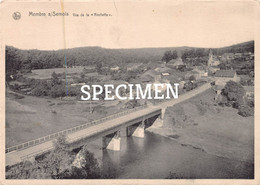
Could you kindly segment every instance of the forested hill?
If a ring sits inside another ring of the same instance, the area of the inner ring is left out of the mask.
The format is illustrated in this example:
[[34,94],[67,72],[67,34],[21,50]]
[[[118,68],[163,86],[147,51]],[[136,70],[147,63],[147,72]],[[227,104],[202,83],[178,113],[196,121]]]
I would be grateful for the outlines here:
[[7,45],[6,50],[6,58],[7,68],[9,68],[9,64],[12,69],[36,69],[49,68],[62,67],[65,63],[65,55],[66,57],[66,63],[68,66],[77,65],[86,66],[91,65],[95,65],[101,62],[104,66],[108,66],[119,65],[123,63],[136,62],[142,62],[157,61],[161,59],[165,51],[170,50],[181,49],[179,48],[153,48],[131,49],[107,49],[99,47],[84,47],[62,50],[52,51],[30,50],[21,50]]
[[[10,46],[6,46],[6,70],[9,72],[18,70],[23,69],[39,69],[50,68],[63,67],[66,61],[67,66],[78,65],[84,66],[93,65],[97,65],[98,63],[102,63],[102,66],[107,66],[120,65],[124,63],[133,62],[139,62],[143,63],[151,61],[157,61],[161,60],[163,56],[166,51],[177,51],[181,56],[187,52],[192,51],[202,51],[203,55],[207,55],[209,50],[208,48],[180,47],[156,48],[149,48],[127,49],[107,49],[99,47],[84,47],[62,50],[51,51],[33,50],[23,50]],[[217,54],[221,54],[227,52],[254,52],[254,41],[247,42],[223,48],[213,49],[213,53]]]
[[241,44],[236,44],[231,46],[225,47],[214,49],[213,50],[216,54],[231,53],[237,53],[250,52],[254,53],[254,41],[247,41],[249,42],[239,43]]

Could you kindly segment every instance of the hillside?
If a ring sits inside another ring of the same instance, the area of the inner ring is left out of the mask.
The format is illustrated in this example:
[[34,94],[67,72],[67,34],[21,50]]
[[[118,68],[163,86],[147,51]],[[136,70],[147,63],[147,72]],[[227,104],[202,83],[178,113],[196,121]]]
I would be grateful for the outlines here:
[[245,161],[249,163],[253,163],[254,125],[254,117],[243,117],[237,114],[237,110],[230,107],[226,107],[216,106],[214,101],[215,93],[212,89],[210,89],[186,101],[182,102],[176,106],[168,107],[165,113],[163,127],[157,128],[156,127],[147,129],[153,132],[171,138],[185,146],[188,145],[206,152],[210,154],[225,158],[234,159],[240,161]]
[[[146,63],[150,61],[157,61],[161,60],[165,52],[174,50],[183,55],[185,52],[194,51],[198,51],[204,56],[208,55],[209,48],[181,47],[152,48],[123,49],[109,49],[98,47],[84,47],[62,50],[45,51],[37,50],[23,50],[10,46],[6,46],[6,66],[7,72],[23,69],[44,69],[49,68],[62,67],[66,64],[67,66],[78,65],[85,66],[92,65],[107,66],[120,65],[131,62]],[[239,52],[244,51],[250,52],[254,52],[254,41],[251,41],[243,43],[234,45],[228,47],[213,49],[213,53]]]
[[213,52],[215,52],[219,54],[228,53],[235,53],[250,52],[254,53],[254,41],[249,41],[247,42],[241,43],[226,47],[215,49],[213,49]]

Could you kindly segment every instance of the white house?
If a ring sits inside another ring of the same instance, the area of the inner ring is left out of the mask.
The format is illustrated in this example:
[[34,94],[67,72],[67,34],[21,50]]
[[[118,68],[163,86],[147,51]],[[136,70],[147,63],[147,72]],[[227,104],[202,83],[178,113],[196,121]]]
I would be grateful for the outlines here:
[[118,71],[119,70],[119,66],[114,66],[109,69],[112,71]]

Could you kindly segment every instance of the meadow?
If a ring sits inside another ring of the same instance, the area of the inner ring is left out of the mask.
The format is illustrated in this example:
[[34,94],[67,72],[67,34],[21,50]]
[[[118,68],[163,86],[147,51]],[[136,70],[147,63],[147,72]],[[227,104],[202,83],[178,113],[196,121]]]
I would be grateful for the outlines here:
[[40,79],[50,79],[53,72],[57,73],[58,74],[67,73],[67,75],[79,74],[83,71],[84,67],[78,67],[76,68],[59,68],[43,69],[38,69],[32,70],[32,73],[28,73],[24,76],[31,78]]
[[114,114],[118,112],[123,111],[124,104],[117,101],[113,101],[104,103],[104,101],[92,102],[88,101],[84,101],[56,99],[43,97],[36,97],[16,94],[12,94],[8,92],[6,95],[6,147],[12,146],[31,140],[73,127],[79,125],[104,117]]

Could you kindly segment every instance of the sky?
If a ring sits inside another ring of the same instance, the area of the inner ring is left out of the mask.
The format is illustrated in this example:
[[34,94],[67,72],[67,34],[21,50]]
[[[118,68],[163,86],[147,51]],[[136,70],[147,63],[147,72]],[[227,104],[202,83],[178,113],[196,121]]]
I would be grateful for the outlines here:
[[[213,48],[226,46],[251,40],[254,40],[255,3],[252,1],[246,1],[240,2],[236,1],[203,1],[199,2],[183,1],[135,1],[131,2],[107,1],[92,1],[88,2],[79,2],[75,3],[67,2],[63,3],[59,2],[23,3],[5,3],[4,12],[5,27],[3,28],[4,34],[4,42],[9,45],[22,49],[29,49],[52,50],[89,46],[99,46],[107,48],[133,48],[156,47],[167,47],[188,46]],[[55,16],[56,17],[42,16],[29,16],[29,12],[40,13],[46,13],[53,12],[68,12],[69,16],[65,17]],[[108,17],[98,17],[94,16],[74,17],[72,13],[84,13],[84,15],[94,13],[105,13],[113,15]],[[12,14],[17,11],[21,13],[21,19],[17,20],[13,19]]]

